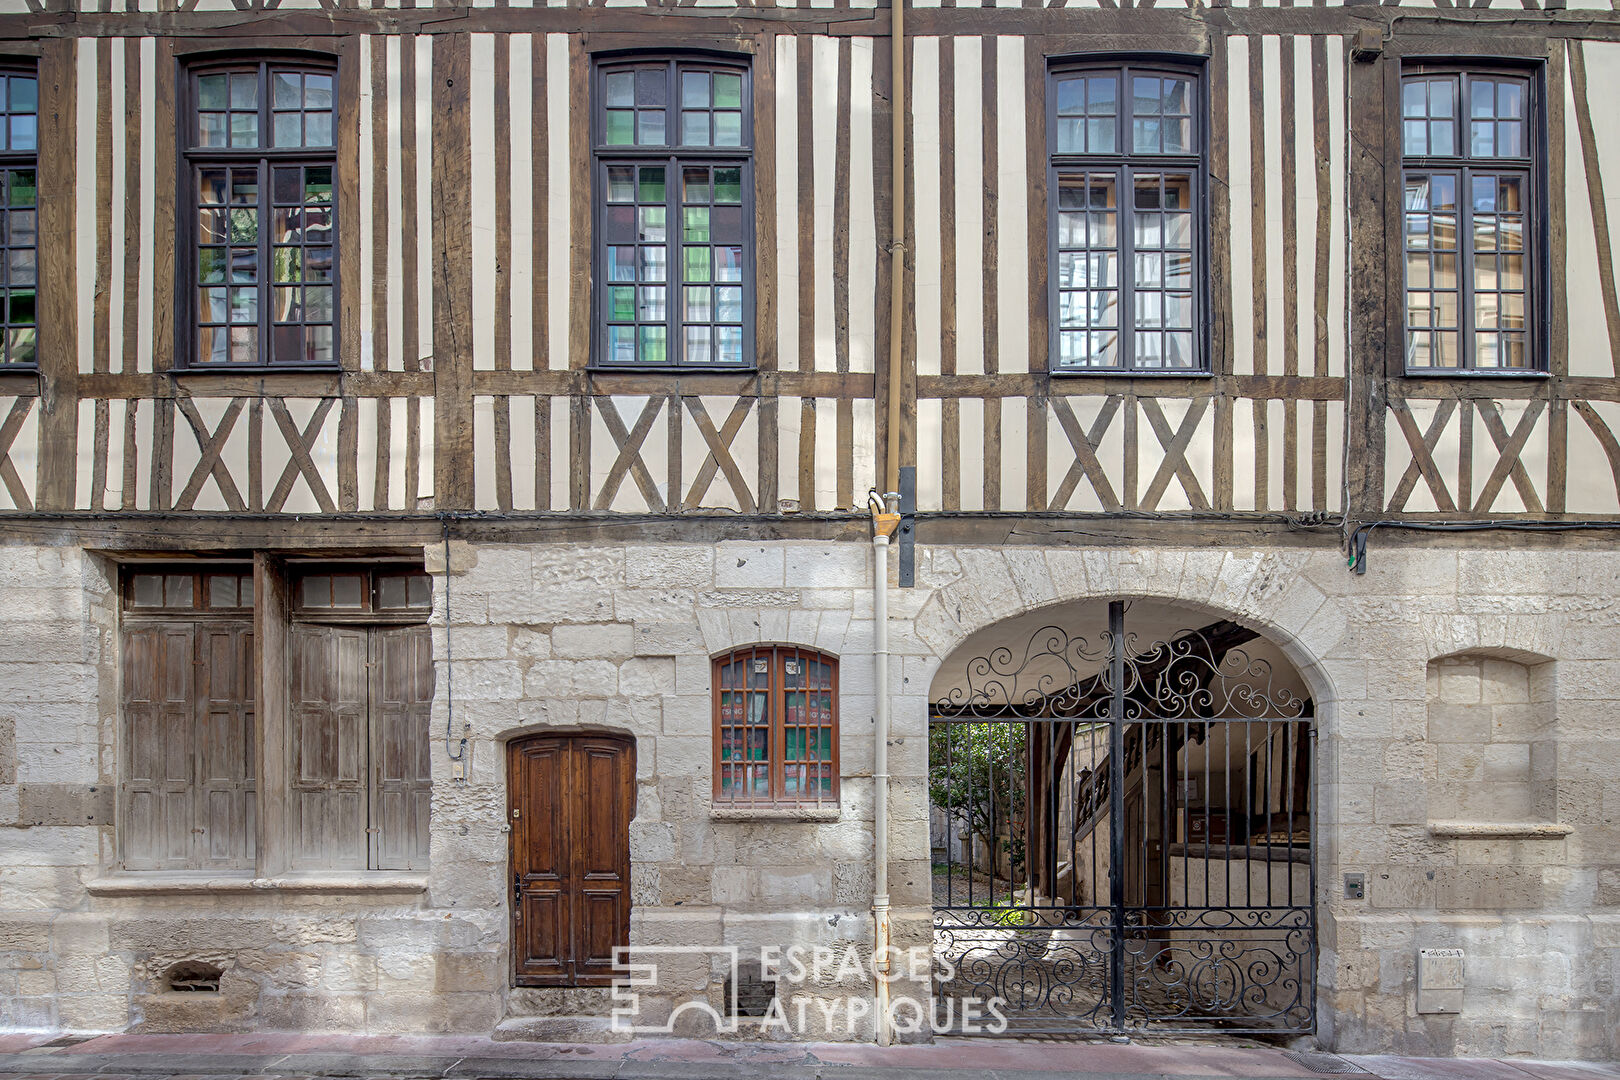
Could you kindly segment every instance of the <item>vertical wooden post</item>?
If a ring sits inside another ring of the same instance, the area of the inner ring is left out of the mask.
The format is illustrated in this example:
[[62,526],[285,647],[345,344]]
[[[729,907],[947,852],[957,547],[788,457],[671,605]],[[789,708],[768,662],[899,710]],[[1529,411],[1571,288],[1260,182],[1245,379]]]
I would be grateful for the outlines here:
[[261,877],[283,873],[288,869],[290,845],[286,835],[288,782],[287,729],[290,719],[289,658],[287,654],[290,603],[287,579],[281,561],[261,552],[254,557],[255,733],[259,765],[257,829],[258,866]]
[[471,509],[474,498],[472,388],[470,142],[470,41],[467,35],[451,34],[436,36],[431,83],[433,90],[432,186],[435,389],[435,466],[434,503],[438,508]]
[[[39,466],[36,502],[40,509],[70,510],[75,502],[78,406],[78,334],[91,328],[76,326],[77,269],[74,243],[61,242],[39,245],[40,298],[38,352],[41,398]],[[41,235],[62,238],[75,233],[77,154],[77,43],[72,37],[45,42],[39,62],[40,101],[54,104],[40,119],[39,191],[50,193],[39,204]]]

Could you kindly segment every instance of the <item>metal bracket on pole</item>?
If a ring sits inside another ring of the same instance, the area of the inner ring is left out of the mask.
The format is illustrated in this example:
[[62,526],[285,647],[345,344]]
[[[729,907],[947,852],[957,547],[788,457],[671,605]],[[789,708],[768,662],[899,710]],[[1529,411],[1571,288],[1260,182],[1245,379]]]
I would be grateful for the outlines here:
[[898,534],[899,553],[898,572],[898,585],[903,588],[914,587],[915,566],[916,466],[902,466],[899,470],[899,485],[901,522]]

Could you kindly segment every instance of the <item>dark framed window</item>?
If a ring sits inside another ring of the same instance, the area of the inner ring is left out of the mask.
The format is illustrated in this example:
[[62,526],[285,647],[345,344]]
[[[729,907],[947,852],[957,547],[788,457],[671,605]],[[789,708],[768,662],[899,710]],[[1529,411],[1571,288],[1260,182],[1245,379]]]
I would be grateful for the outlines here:
[[605,367],[747,367],[753,364],[754,256],[751,89],[747,65],[713,58],[604,60],[596,67],[593,100],[596,313],[595,365]]
[[837,658],[791,646],[752,646],[732,651],[714,660],[714,797],[717,805],[797,805],[836,804],[839,791],[837,698],[838,693]]
[[432,609],[431,578],[419,568],[395,566],[371,567],[347,565],[302,568],[295,580],[292,608],[299,617],[328,621],[357,618],[367,621],[394,620],[423,622]]
[[181,322],[190,340],[180,351],[194,368],[327,367],[336,366],[338,262],[336,252],[334,67],[315,62],[273,61],[192,66],[184,78],[182,199],[185,243],[184,296],[190,318]]
[[1401,103],[1403,170],[1403,241],[1405,288],[1405,366],[1408,372],[1463,371],[1537,371],[1543,367],[1535,332],[1541,249],[1537,150],[1542,138],[1536,80],[1525,71],[1476,71],[1420,67],[1403,73]]
[[1201,82],[1196,72],[1143,63],[1075,66],[1053,70],[1048,79],[1049,208],[1051,347],[1050,369],[1059,372],[1179,372],[1207,370],[1204,315],[1207,305],[1204,122]]
[[0,69],[0,213],[4,219],[0,239],[0,339],[0,369],[35,367],[37,359],[37,212],[38,76],[32,69]]

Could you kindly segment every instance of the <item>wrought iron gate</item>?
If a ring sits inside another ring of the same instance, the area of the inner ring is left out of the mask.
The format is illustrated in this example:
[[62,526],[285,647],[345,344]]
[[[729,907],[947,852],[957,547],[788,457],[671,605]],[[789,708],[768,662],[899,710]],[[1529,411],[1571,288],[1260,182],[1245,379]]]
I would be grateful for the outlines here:
[[931,707],[930,785],[935,833],[936,1026],[963,1031],[964,1005],[998,998],[1011,1034],[1149,1031],[1311,1032],[1315,1023],[1314,735],[1310,700],[1277,683],[1271,665],[1242,648],[1257,634],[1226,620],[1139,643],[1126,627],[1127,603],[1110,603],[1107,629],[1087,639],[1050,625],[1033,634],[1021,654],[1005,646],[968,661],[965,684]]

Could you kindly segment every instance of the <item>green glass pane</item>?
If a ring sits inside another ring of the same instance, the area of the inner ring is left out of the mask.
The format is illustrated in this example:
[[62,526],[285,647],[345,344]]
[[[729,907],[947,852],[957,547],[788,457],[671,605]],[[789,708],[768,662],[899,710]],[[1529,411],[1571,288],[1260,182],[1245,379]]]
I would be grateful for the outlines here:
[[693,246],[684,248],[683,282],[692,283],[705,283],[711,281],[710,250],[707,246]]
[[230,243],[240,245],[256,244],[258,240],[258,216],[256,210],[249,208],[233,207],[230,211]]
[[741,86],[742,80],[740,74],[716,73],[713,77],[713,103],[716,108],[741,108]]
[[648,363],[664,363],[666,359],[667,330],[664,326],[639,326],[639,360]]
[[683,240],[688,243],[707,243],[710,239],[710,226],[709,211],[707,207],[684,207],[683,212]]
[[278,247],[273,250],[272,261],[273,281],[280,283],[301,281],[302,277],[302,249],[295,247]]
[[228,105],[227,76],[222,74],[201,76],[198,80],[198,107],[204,109],[225,109]]
[[199,250],[199,284],[223,284],[226,279],[227,257],[224,249],[208,248]]
[[37,197],[36,174],[33,169],[20,169],[7,171],[7,206],[12,207],[26,207],[34,205]]
[[640,220],[639,225],[640,239],[645,242],[660,242],[666,239],[666,208],[662,206],[642,206],[640,210]]
[[716,168],[714,172],[714,201],[718,204],[741,204],[741,168]]
[[666,199],[665,167],[661,166],[642,166],[639,172],[640,189],[639,194],[640,201],[646,203],[663,203]]
[[36,79],[14,76],[9,79],[9,96],[10,110],[15,113],[33,113],[37,111],[38,92]]
[[635,299],[635,288],[626,286],[616,286],[610,288],[609,319],[618,322],[627,322],[634,321],[636,308]]
[[737,112],[715,112],[714,117],[714,146],[738,146],[742,145],[741,132],[741,114]]
[[7,361],[14,364],[31,365],[36,362],[36,332],[32,327],[11,329],[8,334],[7,347]]
[[607,113],[605,142],[610,145],[631,145],[634,141],[634,112],[630,110],[609,110]]
[[7,322],[14,326],[21,325],[32,325],[35,320],[36,305],[35,292],[32,288],[11,289],[7,298]]

